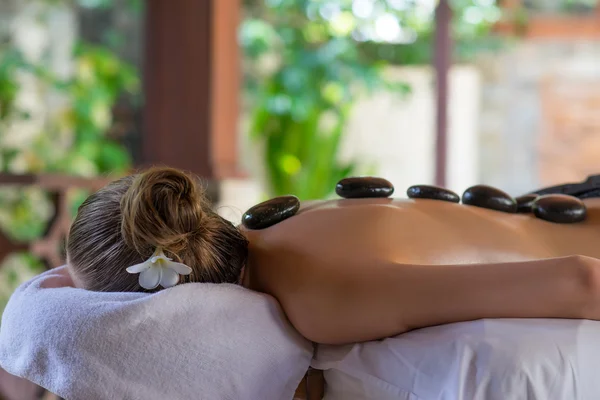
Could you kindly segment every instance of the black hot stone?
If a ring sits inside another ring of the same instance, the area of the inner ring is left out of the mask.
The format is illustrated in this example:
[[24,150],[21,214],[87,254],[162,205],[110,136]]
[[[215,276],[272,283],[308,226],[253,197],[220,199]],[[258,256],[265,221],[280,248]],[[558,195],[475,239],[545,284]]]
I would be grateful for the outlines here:
[[394,192],[394,186],[388,181],[386,179],[374,177],[352,177],[340,180],[336,186],[336,192],[340,197],[348,199],[359,198],[386,198],[391,196]]
[[573,196],[558,194],[551,194],[538,197],[534,202],[532,207],[534,215],[539,218],[550,222],[561,223],[574,223],[583,221],[586,218],[587,212],[585,204],[579,199]]
[[242,221],[244,226],[249,229],[256,230],[265,229],[293,216],[297,213],[300,207],[300,202],[297,197],[289,195],[274,198],[261,203],[252,207],[243,214]]
[[539,196],[535,194],[528,194],[516,198],[517,206],[517,212],[522,213],[528,213],[532,211],[532,205],[533,203]]
[[517,203],[513,198],[506,193],[498,189],[485,185],[477,185],[469,188],[463,193],[462,200],[463,204],[510,213],[516,213],[517,209]]
[[459,195],[451,191],[444,188],[434,186],[426,185],[417,185],[407,188],[407,196],[412,199],[429,199],[446,201],[455,203],[459,203],[460,199]]

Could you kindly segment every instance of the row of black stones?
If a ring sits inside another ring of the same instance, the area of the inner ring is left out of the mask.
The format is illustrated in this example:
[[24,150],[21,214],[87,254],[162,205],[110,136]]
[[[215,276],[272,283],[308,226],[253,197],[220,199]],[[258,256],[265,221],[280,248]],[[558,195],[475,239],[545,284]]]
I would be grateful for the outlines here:
[[[469,188],[463,193],[462,200],[463,204],[485,208],[508,213],[533,213],[537,218],[556,223],[575,223],[585,220],[587,213],[586,205],[577,197],[561,194],[552,194],[540,196],[533,194],[525,195],[514,199],[506,193],[496,188],[484,185],[477,185]],[[406,191],[409,198],[424,198],[450,201],[458,203],[459,199],[458,195],[446,189],[429,186],[413,186]]]
[[[539,196],[535,194],[525,195],[514,199],[506,193],[498,189],[484,185],[477,185],[469,188],[463,193],[462,200],[463,204],[510,213],[527,213],[532,212],[537,217],[544,220],[557,223],[571,223],[583,221],[586,216],[586,208],[584,203],[576,197],[560,194],[552,194]],[[242,217],[242,224],[249,229],[264,229],[276,224],[296,214],[301,206],[298,198],[294,196],[282,196],[261,203],[249,209]],[[390,182],[382,178],[370,177],[353,177],[342,179],[336,186],[336,193],[341,197],[346,199],[369,198],[388,198],[394,193],[394,187]],[[410,187],[407,191],[407,196],[412,199],[431,199],[457,203],[461,201],[459,195],[447,189],[428,185],[418,185]]]

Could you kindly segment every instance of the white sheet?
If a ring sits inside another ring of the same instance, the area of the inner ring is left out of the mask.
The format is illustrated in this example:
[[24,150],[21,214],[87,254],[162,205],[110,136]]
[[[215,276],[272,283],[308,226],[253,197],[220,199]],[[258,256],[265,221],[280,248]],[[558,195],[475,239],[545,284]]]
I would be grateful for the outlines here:
[[313,346],[291,327],[273,298],[234,285],[198,284],[184,284],[154,294],[134,293],[99,293],[72,288],[64,267],[44,273],[20,287],[11,298],[3,316],[0,331],[0,366],[13,374],[30,380],[69,400],[156,400],[202,399],[209,400],[290,400],[309,365]]
[[468,322],[428,328],[380,341],[347,346],[320,346],[313,362],[313,367],[326,370],[327,390],[326,400],[527,400],[600,400],[600,322],[579,320],[513,320],[507,319]]

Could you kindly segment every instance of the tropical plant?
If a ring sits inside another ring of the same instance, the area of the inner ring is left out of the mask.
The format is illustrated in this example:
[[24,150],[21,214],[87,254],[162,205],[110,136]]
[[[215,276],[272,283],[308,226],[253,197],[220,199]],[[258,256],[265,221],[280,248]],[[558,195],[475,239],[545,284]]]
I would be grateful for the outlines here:
[[[2,170],[10,172],[60,172],[74,175],[93,176],[110,172],[121,173],[128,169],[130,162],[128,152],[110,137],[112,121],[112,109],[122,92],[136,93],[139,87],[137,73],[108,50],[98,47],[79,45],[74,51],[75,74],[66,80],[58,79],[42,66],[26,63],[14,49],[0,55],[0,133],[4,139],[0,150]],[[42,129],[29,141],[10,140],[11,136],[20,134],[14,128],[18,120],[29,120],[30,114],[14,106],[14,99],[18,86],[16,74],[30,74],[52,95],[63,98],[65,106],[45,122]]]

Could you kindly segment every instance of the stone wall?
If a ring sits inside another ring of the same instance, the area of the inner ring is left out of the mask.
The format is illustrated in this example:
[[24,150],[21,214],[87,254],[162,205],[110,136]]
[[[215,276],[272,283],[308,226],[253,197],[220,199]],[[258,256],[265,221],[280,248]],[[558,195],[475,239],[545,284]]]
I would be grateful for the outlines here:
[[[528,40],[509,47],[497,54],[481,56],[476,64],[482,75],[482,109],[479,128],[479,149],[480,181],[502,188],[515,195],[546,185],[563,183],[567,180],[583,180],[585,174],[600,172],[600,125],[589,125],[590,117],[596,114],[593,98],[600,92],[600,43],[582,41],[578,42],[551,40]],[[570,118],[570,124],[558,134],[553,133],[564,118]],[[582,143],[586,142],[583,151],[581,146],[567,144]],[[567,113],[574,106],[575,111]]]

